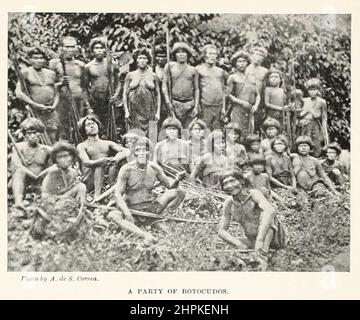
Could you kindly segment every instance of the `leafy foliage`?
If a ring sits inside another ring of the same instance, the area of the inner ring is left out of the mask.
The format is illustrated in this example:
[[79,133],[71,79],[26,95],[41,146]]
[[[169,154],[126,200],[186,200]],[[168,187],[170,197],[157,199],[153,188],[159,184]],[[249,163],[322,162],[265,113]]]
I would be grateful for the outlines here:
[[[81,59],[88,60],[90,56],[87,50],[89,42],[95,36],[107,36],[111,52],[130,52],[139,47],[153,48],[153,44],[166,44],[166,30],[170,32],[170,45],[177,41],[187,41],[195,51],[191,63],[199,63],[201,59],[201,47],[208,43],[214,43],[220,50],[221,63],[229,63],[229,58],[238,49],[250,50],[253,45],[261,45],[268,49],[269,55],[265,62],[267,67],[276,61],[293,59],[297,61],[295,73],[296,86],[306,92],[304,82],[311,77],[320,77],[323,88],[322,93],[329,106],[329,129],[331,140],[337,140],[345,148],[349,148],[350,134],[350,109],[351,69],[350,49],[351,45],[350,30],[350,15],[231,15],[163,13],[43,13],[11,13],[9,17],[9,42],[14,43],[23,63],[27,64],[26,51],[30,46],[42,46],[52,58],[58,52],[60,36],[73,32],[78,37],[81,48],[79,55]],[[12,97],[16,79],[11,63],[9,63],[9,107],[18,107],[18,101]]]

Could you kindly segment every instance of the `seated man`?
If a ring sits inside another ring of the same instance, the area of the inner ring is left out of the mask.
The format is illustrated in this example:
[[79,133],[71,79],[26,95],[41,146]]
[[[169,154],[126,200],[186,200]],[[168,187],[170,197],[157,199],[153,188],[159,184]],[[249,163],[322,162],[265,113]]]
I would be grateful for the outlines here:
[[[175,180],[171,181],[164,173],[160,166],[149,160],[149,156],[151,147],[151,143],[146,137],[139,137],[136,143],[134,155],[135,160],[125,165],[120,169],[117,181],[115,187],[115,197],[117,205],[120,211],[115,210],[109,213],[108,218],[112,220],[127,231],[134,233],[144,238],[146,244],[156,240],[151,234],[142,230],[133,223],[148,225],[154,225],[162,229],[161,224],[155,220],[150,218],[138,218],[134,219],[131,213],[130,209],[160,214],[166,209],[176,209],[181,203],[185,197],[185,193],[182,189],[178,187],[179,182],[185,177],[185,172],[179,173]],[[170,190],[168,190],[154,201],[152,191],[158,181]]]
[[186,141],[179,138],[182,128],[180,121],[175,118],[167,118],[162,125],[162,130],[161,134],[165,134],[166,138],[156,144],[154,151],[154,156],[153,161],[163,167],[169,166],[179,171],[185,171],[189,172],[190,157],[189,150],[189,146]]
[[341,153],[341,148],[338,143],[334,142],[327,145],[326,150],[326,159],[322,160],[321,164],[326,173],[330,179],[334,184],[339,186],[343,186],[344,182],[344,175],[345,169],[343,164],[338,160],[339,156]]
[[322,192],[319,189],[324,183],[334,194],[339,195],[330,179],[327,176],[318,159],[314,157],[310,156],[310,152],[313,147],[313,144],[311,138],[307,136],[301,136],[296,139],[295,144],[298,154],[294,154],[292,161],[293,166],[295,175],[297,180],[297,185],[306,191],[312,191],[316,193]]
[[[110,183],[115,181],[120,161],[131,155],[129,150],[118,145],[114,142],[109,140],[104,140],[99,137],[99,132],[101,125],[98,119],[93,115],[88,115],[79,121],[79,127],[80,133],[88,139],[79,144],[77,148],[82,165],[84,166],[83,171],[88,191],[94,189],[94,197],[97,198],[101,193],[104,177],[104,168],[109,166],[109,173]],[[115,153],[114,157],[110,156]]]
[[15,200],[15,213],[19,216],[23,216],[23,209],[24,211],[23,200],[25,187],[30,184],[35,182],[40,176],[43,171],[48,167],[49,163],[51,147],[46,145],[40,144],[40,134],[45,131],[45,127],[41,121],[34,118],[23,120],[20,126],[22,132],[25,137],[25,141],[16,144],[13,148],[11,159],[12,183],[12,189]]
[[[277,219],[274,207],[271,204],[263,195],[260,191],[254,189],[246,190],[243,184],[244,182],[241,176],[238,181],[230,171],[221,176],[220,181],[222,188],[230,196],[224,203],[223,215],[220,221],[218,234],[220,238],[227,242],[236,246],[241,249],[254,248],[257,260],[259,262],[261,271],[265,271],[268,266],[268,256],[269,248],[280,249],[285,246],[285,233],[283,227]],[[228,232],[231,220],[240,223],[244,230],[246,238],[239,239]]]
[[230,168],[234,168],[234,161],[225,156],[225,152],[226,148],[223,133],[219,130],[215,130],[209,134],[206,144],[207,144],[207,151],[199,160],[195,166],[191,174],[190,178],[192,183],[196,183],[198,177],[206,187],[214,187],[216,188],[219,184],[219,178],[222,174],[224,170],[228,170]]
[[[71,167],[77,159],[78,155],[76,148],[67,142],[60,141],[55,144],[51,153],[51,158],[55,165],[48,169],[48,171],[43,181],[41,188],[41,199],[49,200],[52,196],[56,201],[67,198],[72,198],[76,199],[82,209],[84,205],[86,197],[86,186],[77,179],[77,170]],[[45,234],[44,228],[49,222],[48,217],[40,215],[35,218],[34,226],[31,231],[32,236],[35,238],[42,238]]]

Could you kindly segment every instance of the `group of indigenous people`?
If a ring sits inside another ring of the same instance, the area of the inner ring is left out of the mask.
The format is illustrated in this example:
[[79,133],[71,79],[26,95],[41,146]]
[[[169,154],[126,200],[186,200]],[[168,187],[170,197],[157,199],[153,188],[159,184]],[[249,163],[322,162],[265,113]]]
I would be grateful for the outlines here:
[[[324,186],[338,196],[349,174],[340,160],[341,148],[337,143],[328,143],[325,147],[326,154],[323,160],[318,159],[327,136],[326,101],[320,97],[320,81],[312,78],[306,83],[309,97],[303,98],[302,92],[296,92],[299,103],[295,105],[298,116],[297,137],[291,151],[281,114],[294,106],[287,105],[284,91],[280,86],[282,75],[277,69],[268,70],[261,65],[268,52],[263,48],[256,48],[251,56],[245,51],[236,52],[231,59],[233,70],[231,74],[217,66],[218,49],[210,44],[203,47],[203,63],[195,67],[188,64],[193,50],[185,43],[175,43],[172,52],[173,61],[166,63],[163,54],[159,53],[157,66],[154,71],[150,68],[151,54],[147,49],[139,49],[133,57],[138,69],[128,73],[122,89],[117,65],[106,57],[106,44],[97,38],[89,45],[94,59],[86,64],[74,58],[77,44],[75,37],[66,37],[62,40],[61,57],[50,61],[49,69],[44,67],[46,55],[40,48],[32,49],[28,54],[32,65],[22,71],[23,81],[19,81],[16,92],[18,97],[26,102],[32,112],[20,125],[24,141],[14,144],[11,159],[11,185],[15,201],[14,212],[19,216],[27,215],[23,200],[26,186],[41,185],[41,197],[74,197],[83,205],[90,199],[97,200],[105,190],[105,179],[111,187],[113,200],[116,205],[105,216],[120,227],[143,238],[146,245],[156,242],[156,238],[142,227],[150,225],[167,232],[166,224],[162,220],[133,215],[135,211],[147,212],[161,216],[180,207],[186,195],[182,182],[195,186],[217,190],[228,195],[223,207],[223,215],[219,223],[218,234],[224,241],[242,249],[253,248],[262,271],[267,269],[269,249],[282,249],[285,244],[285,231],[276,216],[276,207],[273,203],[274,188],[292,189],[301,188],[310,193],[317,193]],[[106,135],[106,126],[109,122],[109,103],[118,103],[121,91],[127,132],[116,142]],[[239,222],[244,230],[245,238],[239,238],[231,234],[229,227],[231,220]],[[69,118],[70,114],[77,120],[75,124],[82,141],[70,141],[69,132],[73,129]],[[265,108],[266,117],[261,122],[256,115],[262,103]],[[165,191],[160,195],[153,192],[157,185],[165,186]],[[111,81],[115,84],[113,93],[109,88]],[[69,99],[76,110],[69,110]],[[41,238],[42,230],[36,230],[36,235]],[[157,141],[152,142],[155,131]],[[168,116],[162,117],[164,109]]]

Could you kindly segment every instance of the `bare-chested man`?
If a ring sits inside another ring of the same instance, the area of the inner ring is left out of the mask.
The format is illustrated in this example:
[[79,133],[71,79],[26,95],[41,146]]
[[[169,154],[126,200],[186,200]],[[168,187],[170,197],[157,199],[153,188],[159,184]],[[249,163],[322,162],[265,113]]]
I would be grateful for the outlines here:
[[172,50],[172,54],[176,62],[169,62],[165,68],[164,75],[164,80],[162,85],[165,101],[173,116],[176,116],[180,121],[184,129],[187,129],[193,118],[197,117],[199,110],[199,93],[198,74],[197,69],[187,64],[188,60],[191,56],[191,50],[186,43],[176,42]]
[[232,103],[232,109],[230,117],[231,121],[239,124],[243,135],[246,136],[250,133],[252,133],[254,128],[253,119],[254,119],[252,115],[257,111],[260,101],[260,94],[256,82],[256,78],[252,75],[246,72],[246,68],[250,61],[250,59],[247,53],[243,51],[239,51],[232,56],[232,65],[236,68],[236,72],[229,76],[227,83],[229,97]]
[[[255,47],[252,51],[251,59],[252,63],[248,66],[246,70],[246,74],[252,75],[256,80],[257,88],[262,98],[263,96],[263,92],[264,80],[267,73],[268,69],[262,66],[262,64],[268,53],[266,49],[262,47]],[[263,112],[264,103],[260,102],[258,111],[254,114],[255,122],[254,127],[255,125],[255,131],[259,130],[262,124],[263,118],[264,117]]]
[[292,162],[298,186],[307,191],[314,191],[316,194],[320,184],[325,184],[331,191],[337,195],[339,195],[330,179],[329,179],[321,165],[320,161],[314,157],[309,155],[313,145],[311,138],[307,136],[301,136],[296,139],[295,144],[298,154],[294,154]]
[[204,63],[196,67],[199,74],[200,109],[200,118],[206,123],[209,130],[220,129],[221,127],[221,119],[223,119],[226,113],[224,100],[226,94],[225,85],[228,77],[228,73],[215,65],[218,55],[218,49],[213,44],[208,44],[203,49]]
[[[90,108],[90,105],[88,101],[88,94],[85,81],[85,63],[74,58],[77,51],[77,41],[75,37],[71,36],[65,36],[62,40],[61,52],[62,58],[51,59],[49,63],[49,68],[55,72],[56,72],[57,78],[60,82],[60,94],[59,113],[61,129],[60,130],[60,137],[66,140],[69,140],[70,136],[69,136],[71,128],[70,117],[72,112],[70,108],[71,98],[74,103],[75,112],[77,113],[78,117],[84,117]],[[64,74],[64,70],[61,59],[63,59],[65,67],[66,77]],[[69,93],[65,86],[69,86],[70,91]]]
[[[24,192],[26,185],[35,182],[49,165],[51,147],[39,143],[40,141],[40,134],[44,132],[45,128],[41,121],[34,118],[23,120],[20,126],[26,141],[22,142],[16,144],[17,150],[22,154],[20,158],[14,146],[13,149],[11,159],[12,183],[12,189],[15,200],[15,205],[16,213],[22,217],[24,208],[23,203]],[[25,161],[25,163],[22,162],[21,158]]]
[[[59,121],[57,109],[59,101],[59,96],[58,89],[56,85],[56,73],[44,67],[46,59],[46,54],[41,48],[35,48],[30,50],[28,54],[32,66],[21,71],[25,81],[26,89],[22,87],[22,83],[18,81],[16,89],[16,96],[20,99],[29,104],[36,116],[42,121],[45,126],[45,129],[51,141],[48,141],[53,144],[58,139]],[[27,90],[30,96],[25,95],[26,90]]]
[[[110,67],[106,58],[106,44],[102,39],[96,38],[90,42],[90,50],[94,57],[94,59],[85,65],[85,71],[87,87],[90,92],[89,98],[93,111],[97,116],[102,124],[107,124],[110,116],[108,112],[109,110],[109,103],[115,103],[120,94],[121,87],[121,83],[118,79],[118,66],[112,63]],[[113,92],[113,96],[109,97],[109,84],[110,78],[109,69],[112,69],[113,77],[112,81],[116,86],[115,92]]]
[[299,123],[300,129],[300,134],[309,136],[312,140],[314,146],[313,155],[317,157],[320,156],[322,147],[324,143],[328,143],[329,140],[327,126],[327,105],[325,100],[319,96],[320,94],[321,82],[317,79],[310,79],[305,84],[309,94],[309,97],[303,99],[303,107],[300,113],[300,119]]
[[153,161],[163,167],[169,166],[177,170],[181,171],[185,171],[189,172],[190,158],[189,146],[187,142],[179,138],[181,133],[181,124],[179,120],[175,118],[167,118],[162,125],[162,130],[161,134],[165,134],[165,139],[157,143],[154,150],[154,156]]
[[[153,225],[162,228],[160,223],[148,218],[134,218],[131,213],[130,209],[159,214],[163,213],[165,209],[169,209],[173,210],[179,206],[185,197],[185,192],[177,185],[185,176],[184,172],[178,174],[175,180],[171,181],[164,173],[160,166],[149,160],[151,143],[146,137],[142,137],[137,140],[135,148],[135,160],[123,166],[120,170],[115,188],[115,197],[117,206],[120,211],[114,211],[110,212],[108,217],[124,229],[143,237],[147,243],[152,242],[154,238],[151,234],[142,230],[133,224],[134,221],[136,224]],[[153,198],[152,190],[158,181],[168,189],[166,192],[156,199]]]
[[[98,119],[93,115],[88,115],[79,121],[79,129],[81,134],[88,139],[76,146],[79,153],[79,157],[84,168],[85,181],[90,192],[94,187],[94,197],[97,198],[101,193],[101,189],[103,185],[104,175],[104,168],[109,166],[109,174],[110,182],[114,182],[115,180],[120,161],[124,159],[130,155],[130,151],[110,140],[104,140],[99,137],[99,132],[101,125]],[[111,154],[115,154],[115,156],[111,156]]]
[[[222,188],[230,196],[224,203],[223,215],[220,221],[219,229],[218,233],[220,238],[229,243],[241,249],[254,248],[257,260],[261,271],[265,271],[268,266],[268,253],[270,248],[275,249],[282,249],[285,245],[285,233],[283,228],[276,216],[275,209],[260,191],[254,189],[246,190],[244,187],[244,183],[243,179],[237,180],[231,172],[222,176],[220,181]],[[246,238],[238,238],[230,234],[228,230],[232,220],[239,223],[243,227]]]

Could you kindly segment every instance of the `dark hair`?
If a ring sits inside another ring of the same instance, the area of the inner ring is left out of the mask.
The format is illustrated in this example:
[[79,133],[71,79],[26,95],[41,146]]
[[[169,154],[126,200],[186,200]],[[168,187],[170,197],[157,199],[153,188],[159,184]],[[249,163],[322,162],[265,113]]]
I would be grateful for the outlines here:
[[274,150],[274,146],[275,142],[279,140],[283,142],[287,148],[288,146],[288,140],[286,136],[282,134],[281,134],[277,136],[272,140],[271,145],[271,149]]
[[55,162],[56,164],[56,158],[58,153],[64,151],[68,151],[71,155],[72,156],[74,161],[78,158],[78,152],[76,148],[68,142],[66,141],[59,141],[54,145],[52,150],[51,153],[51,158],[54,164]]
[[224,181],[227,177],[231,177],[236,180],[238,180],[242,185],[245,181],[245,179],[242,173],[236,172],[234,170],[228,169],[230,170],[227,170],[220,175],[219,180],[220,186],[223,191],[223,187]]
[[326,152],[329,149],[336,150],[334,151],[338,154],[336,155],[341,155],[339,154],[343,151],[342,150],[340,146],[337,142],[333,142],[329,144],[324,148]]
[[248,53],[244,51],[241,50],[237,52],[231,57],[231,63],[233,67],[236,67],[236,64],[239,58],[242,58],[246,60],[249,65],[250,63],[250,58]]
[[47,55],[44,50],[38,47],[37,47],[30,49],[28,52],[28,57],[31,59],[33,55],[37,54],[41,54],[46,61],[48,59]]
[[173,60],[176,60],[176,53],[180,50],[184,50],[187,54],[189,59],[192,55],[192,53],[190,48],[188,44],[184,42],[178,42],[176,43],[175,43],[172,49],[171,53]]
[[252,143],[256,142],[260,143],[261,140],[259,135],[255,134],[250,134],[246,136],[245,141],[245,146],[247,150],[248,151],[249,151]]
[[271,75],[271,74],[275,73],[279,75],[280,81],[280,87],[283,81],[284,77],[283,71],[282,73],[280,70],[273,68],[271,68],[266,74],[265,76],[265,80],[268,85],[269,83],[269,79]]
[[266,119],[263,124],[263,128],[265,131],[270,127],[274,127],[278,129],[279,131],[280,129],[280,125],[279,121],[275,119],[270,117],[271,118]]
[[31,131],[30,130],[42,133],[45,132],[45,127],[42,121],[36,118],[29,118],[27,119],[26,119],[20,124],[20,128],[23,134],[25,135],[27,131]]
[[178,130],[180,132],[182,128],[181,122],[177,119],[173,117],[168,117],[170,118],[165,119],[163,123],[162,124],[162,129],[165,129],[169,127],[176,127]]
[[100,121],[97,117],[96,115],[92,114],[88,114],[88,115],[82,118],[78,121],[78,126],[80,134],[85,138],[86,136],[87,138],[85,127],[86,121],[89,120],[93,121],[98,125],[99,133],[102,129],[102,125]]
[[151,64],[152,58],[152,56],[150,52],[147,48],[142,48],[138,50],[134,53],[134,58],[135,62],[138,58],[138,57],[142,55],[147,57],[148,60],[148,64]]
[[203,130],[206,130],[207,129],[207,125],[206,124],[203,120],[199,119],[194,119],[194,121],[193,119],[189,125],[189,131],[191,131],[196,124],[200,126]]
[[105,41],[99,38],[95,38],[91,40],[89,47],[91,52],[92,52],[95,46],[95,45],[100,44],[104,47],[102,48],[106,48],[106,44]]
[[313,148],[313,144],[312,139],[308,136],[303,136],[305,135],[301,136],[300,136],[296,139],[295,144],[295,145],[297,149],[300,144],[307,144],[311,147],[309,148]]

